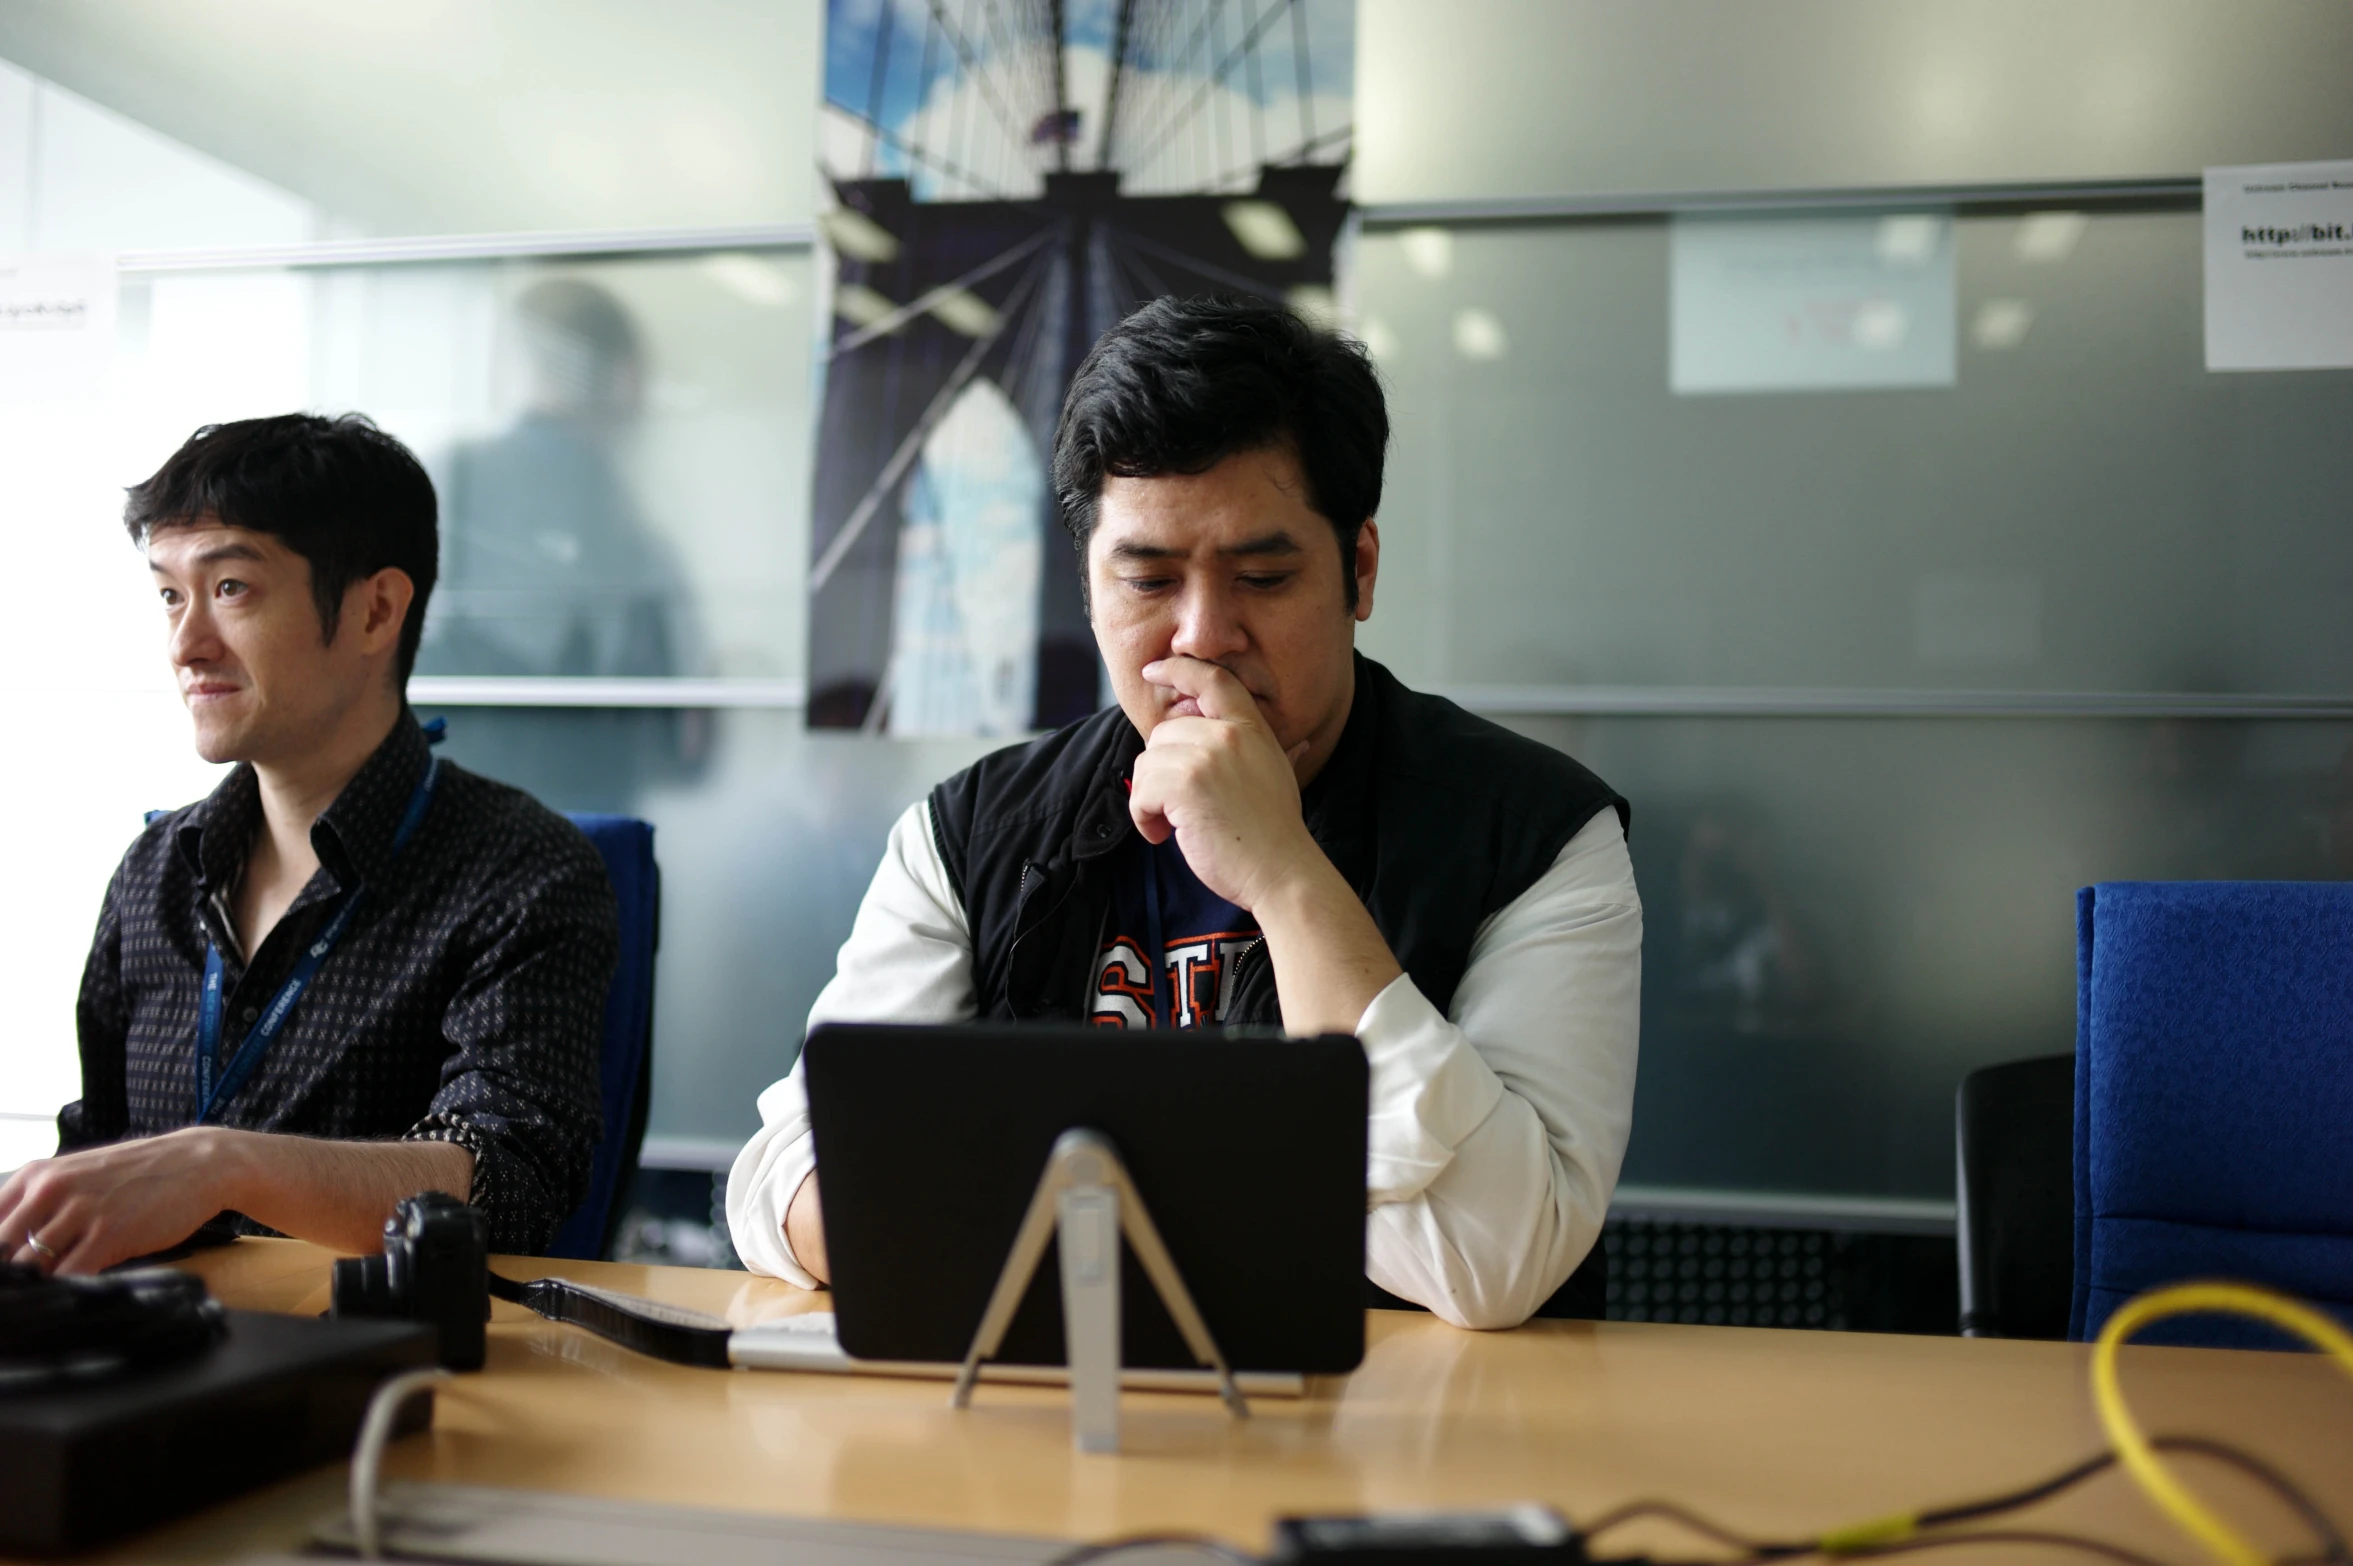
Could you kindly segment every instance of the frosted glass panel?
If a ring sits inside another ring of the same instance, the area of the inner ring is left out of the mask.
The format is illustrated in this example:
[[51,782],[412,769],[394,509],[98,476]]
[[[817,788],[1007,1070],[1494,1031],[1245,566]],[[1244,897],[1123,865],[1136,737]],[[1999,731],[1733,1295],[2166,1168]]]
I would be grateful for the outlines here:
[[[445,753],[460,763],[524,787],[555,808],[628,811],[653,821],[663,880],[662,942],[657,967],[655,1084],[648,1135],[740,1141],[758,1127],[755,1095],[791,1066],[812,1001],[827,979],[895,818],[939,780],[993,748],[992,742],[875,740],[805,731],[799,712],[749,711],[703,713],[451,708]],[[676,762],[675,738],[686,730],[698,735],[698,761]]]
[[201,423],[302,409],[364,412],[412,445],[433,475],[442,505],[442,566],[418,669],[427,674],[790,678],[801,671],[810,409],[811,267],[806,253],[735,252],[618,260],[171,274],[125,282],[115,412],[139,431],[139,464],[114,482],[139,478]]
[[1956,223],[1959,363],[1949,388],[1677,396],[1669,390],[1669,234],[1664,221],[1371,234],[1359,245],[1359,318],[1391,387],[1397,434],[1382,519],[1387,556],[1369,643],[1409,674],[1436,683],[1564,683],[2337,693],[2353,663],[2353,529],[2343,525],[2353,477],[2353,372],[2210,376],[2202,366],[2200,245],[2195,213],[1966,215]]
[[[14,868],[18,941],[0,941],[0,979],[25,997],[22,1046],[0,1057],[0,1115],[51,1115],[75,1083],[72,996],[107,876],[147,810],[199,797],[219,774],[196,760],[168,671],[152,583],[120,525],[123,487],[145,477],[200,424],[306,408],[364,411],[417,448],[443,501],[443,585],[434,600],[422,666],[427,673],[796,678],[800,673],[808,482],[810,271],[806,255],[737,253],[638,260],[172,274],[129,278],[121,291],[117,347],[104,396],[16,405],[0,423],[0,517],[21,522],[20,561],[34,583],[18,630],[45,654],[36,692],[18,701],[19,729],[64,760],[16,770],[0,788],[0,806],[44,828]],[[657,788],[705,786],[727,754],[723,724],[700,712],[516,713],[501,724],[469,710],[467,751],[494,774],[566,779],[568,796],[605,809],[632,809]],[[676,894],[692,906],[692,871]]]
[[1359,0],[1357,194],[1368,205],[1589,195],[2195,175],[2203,166],[2340,157],[2353,130],[2353,101],[2336,85],[2353,50],[2353,15],[2300,0],[1971,0],[1777,0],[1768,6],[1708,0],[1485,0],[1473,7],[1416,0]]
[[[1950,1196],[1952,1091],[1973,1066],[2072,1047],[2075,888],[2103,878],[2353,877],[2353,724],[2117,721],[1609,720],[1516,723],[1592,765],[1634,801],[1633,857],[1646,908],[1644,1030],[1628,1182],[1871,1197]],[[990,743],[882,741],[804,732],[796,713],[651,714],[452,709],[448,753],[569,808],[632,809],[654,821],[665,886],[653,1134],[733,1140],[756,1126],[753,1096],[786,1068],[897,813]],[[709,722],[708,761],[692,775],[640,778],[644,724]]]
[[1935,1199],[1951,1193],[1953,1091],[1974,1066],[2073,1049],[2076,888],[2102,879],[2353,878],[2353,723],[1612,719],[1515,725],[1580,757],[1633,800],[1631,848],[1645,907],[1643,1030],[1634,1133],[1623,1179],[1631,1183]]

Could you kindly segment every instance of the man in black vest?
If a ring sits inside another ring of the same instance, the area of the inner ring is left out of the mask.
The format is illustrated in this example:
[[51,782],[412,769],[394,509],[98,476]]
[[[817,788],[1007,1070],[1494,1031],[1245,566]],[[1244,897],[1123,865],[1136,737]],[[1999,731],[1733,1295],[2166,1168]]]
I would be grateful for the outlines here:
[[[1354,649],[1354,626],[1371,615],[1381,547],[1376,512],[1388,426],[1378,380],[1360,348],[1263,301],[1162,299],[1103,336],[1079,371],[1063,408],[1053,465],[1058,502],[1080,552],[1092,623],[1119,705],[1044,738],[999,752],[943,783],[901,820],[811,1021],[1062,1020],[1118,1027],[1278,1023],[1292,1034],[1355,1033],[1372,1065],[1367,1254],[1371,1284],[1466,1327],[1514,1326],[1534,1313],[1599,1316],[1604,1285],[1597,1242],[1626,1142],[1634,1079],[1642,916],[1625,847],[1626,803],[1572,759],[1404,686]],[[736,1161],[727,1199],[735,1246],[749,1265],[813,1287],[827,1276],[814,1159],[798,1069],[761,1096],[764,1127]]]

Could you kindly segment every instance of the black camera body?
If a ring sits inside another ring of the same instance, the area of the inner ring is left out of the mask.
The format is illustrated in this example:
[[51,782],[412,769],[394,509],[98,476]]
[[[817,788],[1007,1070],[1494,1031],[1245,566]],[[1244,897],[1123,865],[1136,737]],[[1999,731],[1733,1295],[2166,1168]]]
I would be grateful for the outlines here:
[[385,1225],[385,1248],[381,1255],[337,1259],[332,1270],[331,1316],[415,1320],[433,1325],[439,1332],[441,1364],[453,1370],[479,1370],[487,1357],[485,1328],[490,1312],[487,1220],[484,1214],[445,1192],[427,1191],[400,1202]]

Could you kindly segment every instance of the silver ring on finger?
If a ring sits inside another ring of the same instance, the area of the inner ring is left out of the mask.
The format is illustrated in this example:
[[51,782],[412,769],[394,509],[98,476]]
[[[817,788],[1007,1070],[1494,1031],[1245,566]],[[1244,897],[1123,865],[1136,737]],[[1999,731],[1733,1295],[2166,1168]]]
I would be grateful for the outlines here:
[[58,1253],[49,1246],[42,1242],[37,1233],[28,1233],[25,1242],[26,1247],[51,1263],[58,1259]]

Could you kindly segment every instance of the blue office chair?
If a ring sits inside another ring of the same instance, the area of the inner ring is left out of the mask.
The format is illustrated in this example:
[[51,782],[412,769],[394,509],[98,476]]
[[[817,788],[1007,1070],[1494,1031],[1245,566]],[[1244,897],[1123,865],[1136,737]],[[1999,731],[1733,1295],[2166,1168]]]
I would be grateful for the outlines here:
[[[2074,1119],[2074,1275],[2069,1336],[2087,1341],[2127,1298],[2153,1285],[2219,1276],[2262,1283],[2305,1297],[2353,1325],[2353,885],[2325,883],[2107,883],[2079,892],[2079,1007]],[[2151,1330],[2150,1340],[2223,1346],[2280,1346],[2288,1340],[2254,1324],[2196,1316]]]
[[649,1102],[655,953],[659,941],[660,875],[653,851],[653,828],[638,818],[615,815],[570,812],[569,819],[582,830],[603,858],[619,904],[620,949],[605,1011],[600,1073],[604,1131],[595,1149],[588,1196],[560,1227],[545,1254],[560,1258],[599,1259],[608,1253],[621,1213],[621,1202],[636,1171]]

